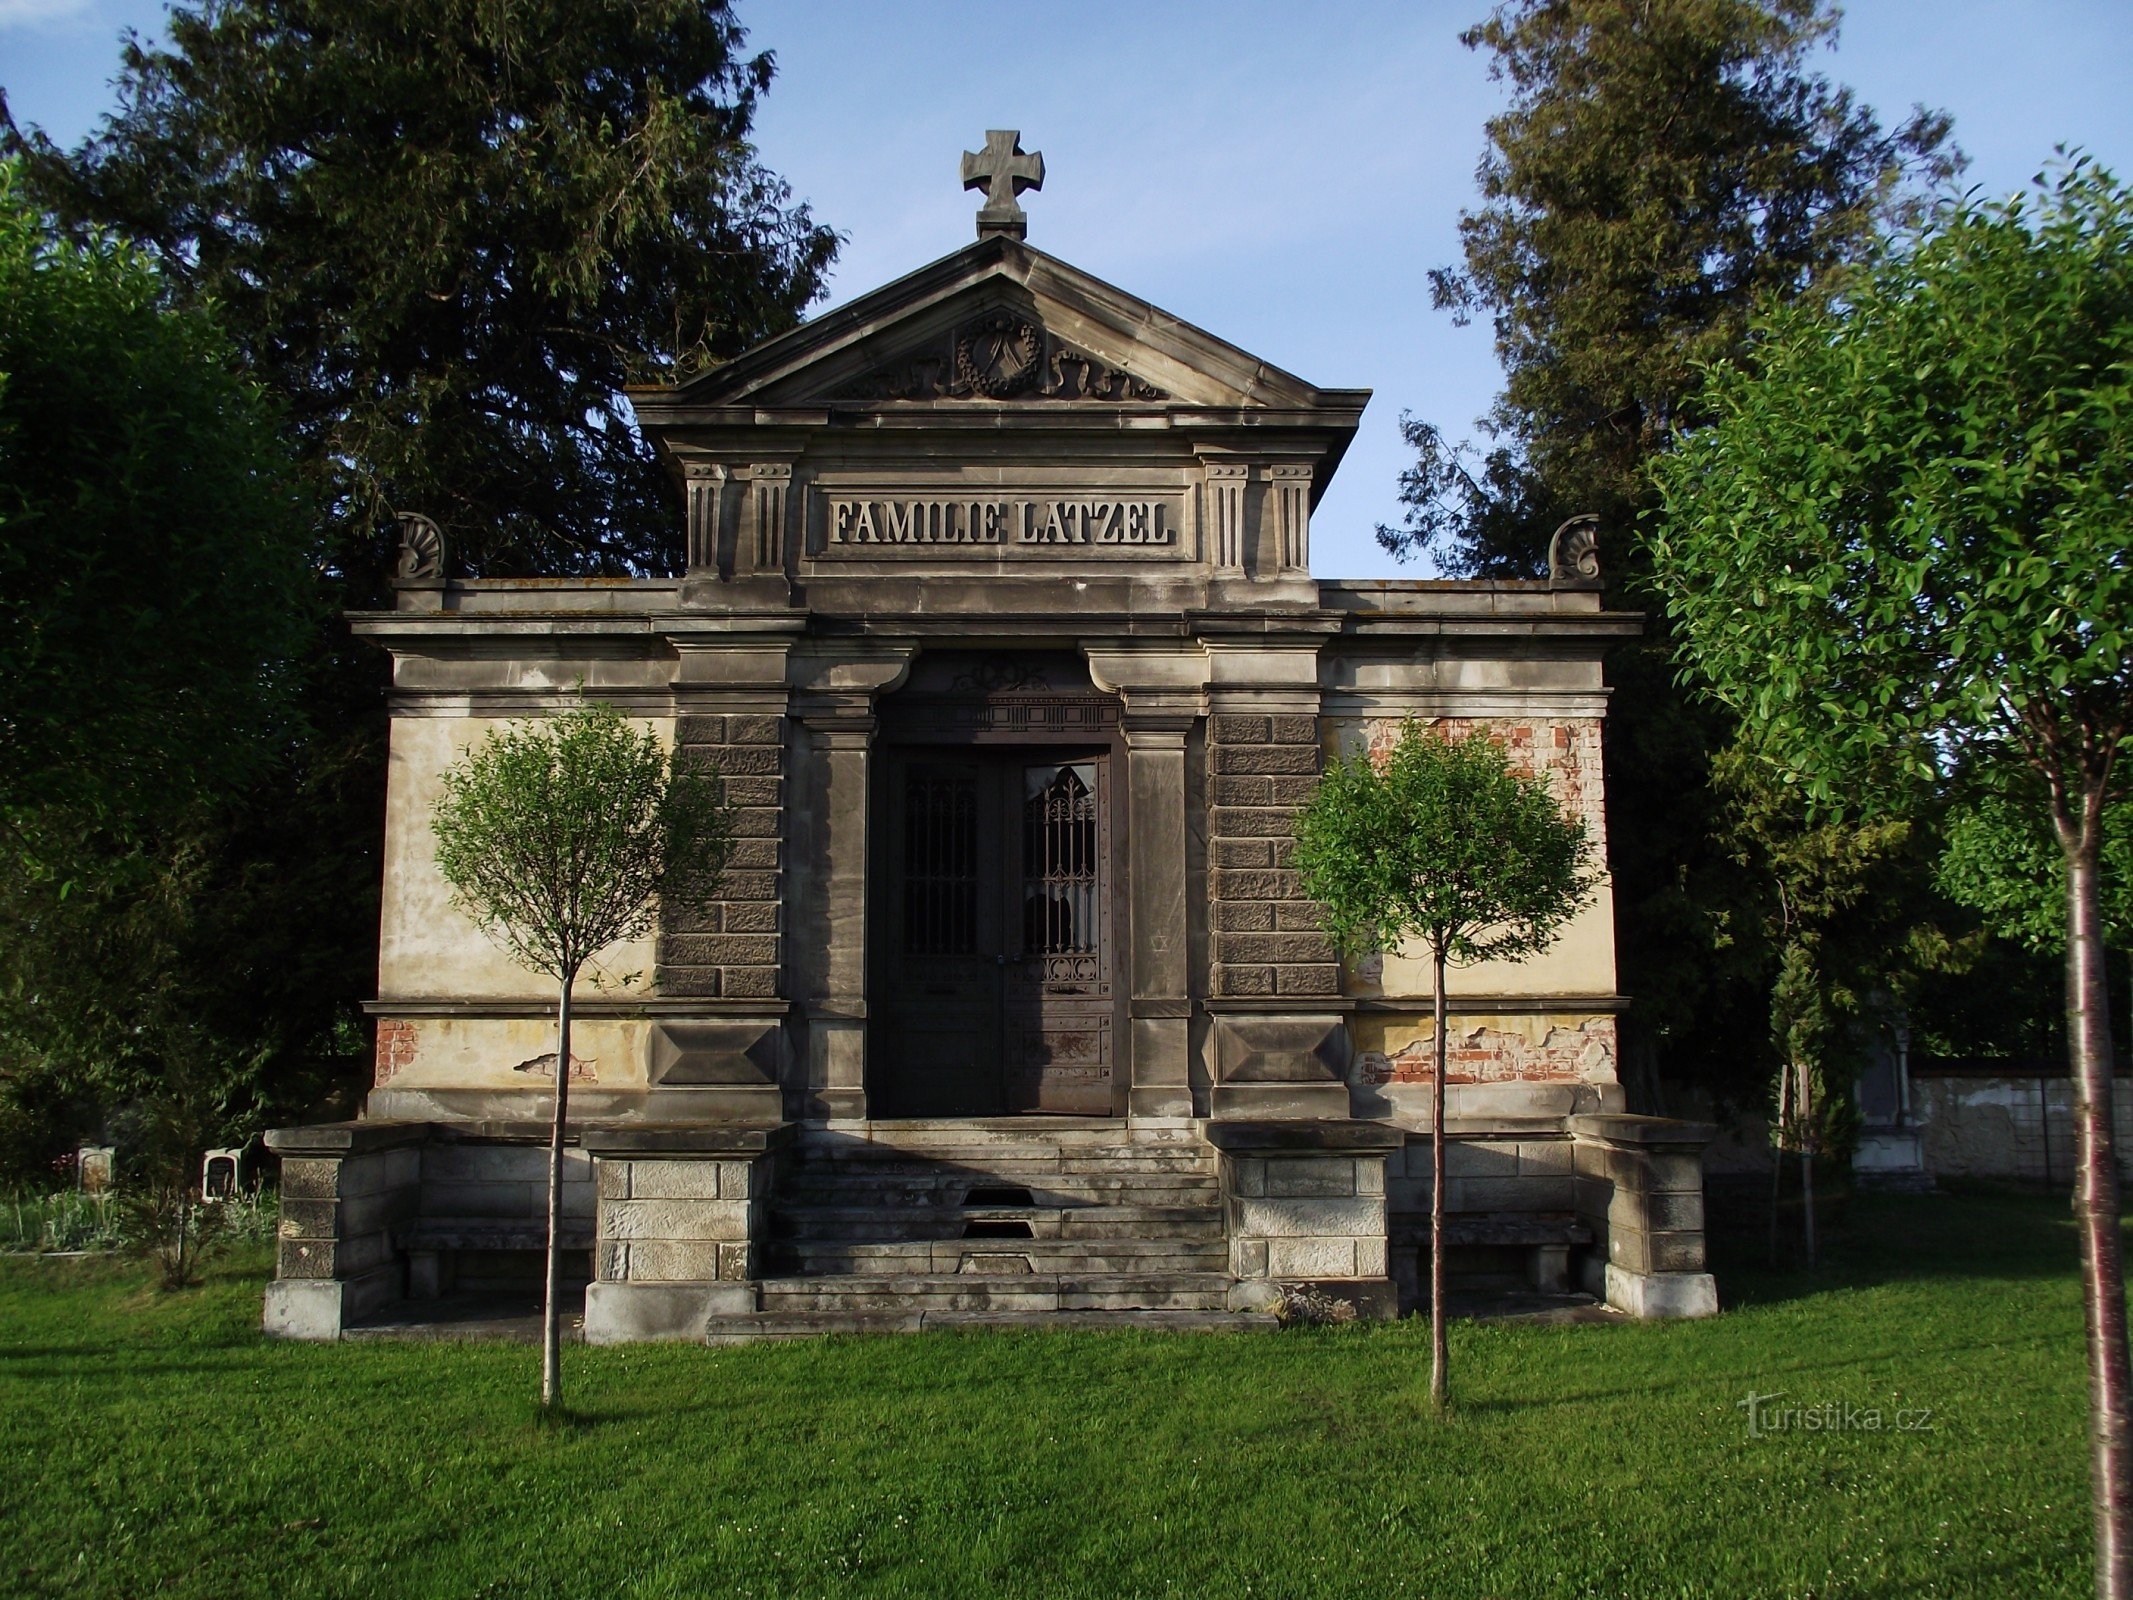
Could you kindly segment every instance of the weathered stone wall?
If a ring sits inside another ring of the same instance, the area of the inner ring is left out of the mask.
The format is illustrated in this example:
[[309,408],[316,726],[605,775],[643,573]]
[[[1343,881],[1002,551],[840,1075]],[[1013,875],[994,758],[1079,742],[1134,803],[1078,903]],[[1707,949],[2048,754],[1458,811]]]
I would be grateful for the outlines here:
[[718,899],[698,910],[675,910],[666,916],[661,931],[658,987],[667,996],[764,999],[779,994],[782,966],[782,924],[780,900],[784,806],[784,723],[775,715],[685,716],[677,725],[677,749],[685,757],[713,763],[723,777],[725,796],[734,810],[734,841]]
[[[2065,1187],[2073,1181],[2076,1146],[2073,1085],[2068,1078],[1940,1076],[1912,1072],[1912,1110],[1920,1129],[1927,1171],[1939,1177],[2000,1179]],[[2133,1097],[2121,1080],[2112,1102],[2122,1174],[2133,1179]]]
[[[1611,1082],[1616,1078],[1617,1032],[1614,1016],[1565,1013],[1495,1015],[1457,1012],[1449,1018],[1446,1085],[1516,1082]],[[1435,1018],[1422,1014],[1362,1013],[1351,1022],[1356,1049],[1356,1082],[1367,1085],[1428,1083],[1434,1075]]]
[[1211,994],[1217,998],[1330,996],[1340,992],[1340,969],[1335,951],[1319,930],[1317,907],[1305,896],[1292,865],[1294,812],[1309,798],[1320,770],[1319,720],[1314,716],[1216,714],[1208,720],[1208,840],[1212,909]]

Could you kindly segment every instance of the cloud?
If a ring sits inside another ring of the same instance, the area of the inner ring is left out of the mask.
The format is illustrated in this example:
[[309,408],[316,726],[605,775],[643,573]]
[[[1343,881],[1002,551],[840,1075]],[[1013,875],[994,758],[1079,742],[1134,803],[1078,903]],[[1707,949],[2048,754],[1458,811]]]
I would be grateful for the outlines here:
[[85,18],[93,8],[93,0],[0,0],[0,30],[16,28],[38,28]]

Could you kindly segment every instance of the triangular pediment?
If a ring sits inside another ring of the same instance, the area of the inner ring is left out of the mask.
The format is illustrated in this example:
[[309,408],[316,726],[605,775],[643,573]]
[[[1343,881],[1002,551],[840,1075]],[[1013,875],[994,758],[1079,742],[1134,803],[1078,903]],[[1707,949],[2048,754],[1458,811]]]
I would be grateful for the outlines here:
[[1053,406],[1318,410],[1359,410],[1363,391],[1321,391],[1253,355],[1023,242],[988,237],[662,394],[648,410],[693,410],[700,407]]

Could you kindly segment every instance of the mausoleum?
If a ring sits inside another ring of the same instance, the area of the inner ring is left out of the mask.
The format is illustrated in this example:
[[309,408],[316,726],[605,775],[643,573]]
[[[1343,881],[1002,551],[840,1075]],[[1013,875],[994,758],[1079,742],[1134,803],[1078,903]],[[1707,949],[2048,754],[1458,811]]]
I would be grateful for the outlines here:
[[[554,996],[457,913],[434,867],[430,815],[443,771],[488,730],[597,697],[719,767],[738,826],[718,900],[603,956],[577,992],[565,1243],[586,1290],[585,1337],[726,1339],[1032,1317],[1206,1325],[1262,1319],[1282,1284],[1314,1284],[1379,1316],[1413,1304],[1427,1235],[1432,999],[1425,960],[1339,960],[1289,864],[1292,818],[1328,754],[1395,738],[1404,719],[1486,729],[1605,839],[1603,654],[1639,623],[1602,605],[1590,528],[1567,526],[1544,582],[1344,581],[1311,574],[1312,515],[1356,430],[1368,391],[1318,388],[1028,244],[1017,194],[1043,177],[1012,133],[992,133],[963,176],[987,194],[974,243],[694,379],[630,397],[687,505],[687,570],[648,580],[454,580],[432,529],[411,518],[395,609],[352,619],[393,664],[375,1079],[358,1121],[276,1131],[285,1209],[268,1329],[319,1338],[460,1294],[528,1282],[543,1237]],[[1623,1115],[1611,909],[1604,890],[1544,957],[1460,972],[1450,1045],[1447,1175],[1455,1265],[1593,1293],[1644,1316],[1714,1310],[1702,1249],[1701,1127]]]

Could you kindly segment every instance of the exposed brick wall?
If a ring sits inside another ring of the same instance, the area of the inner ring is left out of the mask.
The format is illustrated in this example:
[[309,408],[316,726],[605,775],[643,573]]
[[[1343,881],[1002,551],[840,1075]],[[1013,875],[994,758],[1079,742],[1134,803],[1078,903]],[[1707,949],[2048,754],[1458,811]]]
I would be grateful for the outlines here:
[[725,793],[734,815],[734,837],[718,899],[697,911],[672,910],[663,916],[659,969],[660,993],[672,996],[767,999],[778,994],[782,961],[779,876],[782,865],[784,733],[781,717],[736,715],[682,718],[676,732],[680,752],[713,763],[723,776]]
[[1317,908],[1305,895],[1291,863],[1294,815],[1313,790],[1320,770],[1319,723],[1315,716],[1216,714],[1209,719],[1208,841],[1211,891],[1212,993],[1216,998],[1337,995],[1340,973],[1336,953],[1321,933]]
[[[1422,726],[1456,739],[1479,729],[1506,746],[1513,768],[1526,776],[1542,775],[1566,811],[1583,819],[1595,846],[1604,851],[1606,841],[1601,722],[1593,717],[1557,721],[1502,719],[1423,719]],[[1371,718],[1364,723],[1367,747],[1375,758],[1388,750],[1399,738],[1403,724],[1397,719]]]
[[[1616,1021],[1611,1015],[1569,1019],[1519,1019],[1508,1027],[1503,1019],[1462,1018],[1456,1014],[1450,1018],[1446,1078],[1447,1085],[1513,1082],[1607,1081],[1613,1078],[1617,1052]],[[1427,1083],[1434,1073],[1433,1024],[1425,1018],[1412,1028],[1387,1029],[1388,1037],[1362,1040],[1356,1060],[1356,1079],[1364,1084]]]
[[396,1019],[382,1019],[377,1023],[375,1062],[373,1087],[384,1088],[400,1071],[413,1064],[418,1050],[418,1030],[413,1022]]

